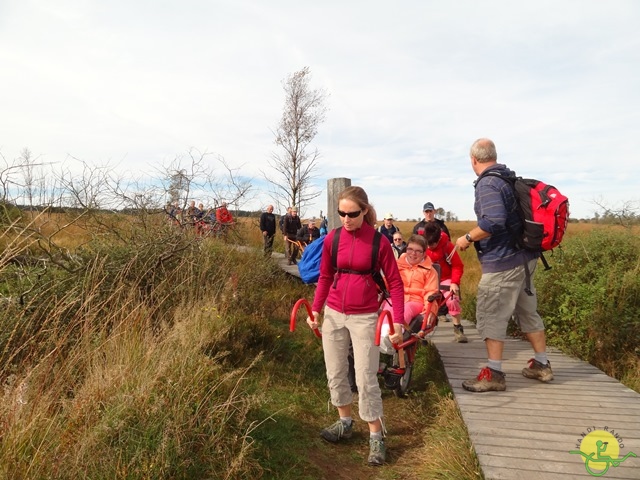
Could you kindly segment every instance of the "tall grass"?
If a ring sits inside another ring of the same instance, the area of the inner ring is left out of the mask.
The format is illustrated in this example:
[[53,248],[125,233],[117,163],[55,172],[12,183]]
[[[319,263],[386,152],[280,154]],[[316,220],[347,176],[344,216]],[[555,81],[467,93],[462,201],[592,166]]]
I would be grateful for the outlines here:
[[[0,407],[0,478],[251,478],[261,475],[262,469],[256,459],[251,434],[262,420],[251,414],[263,401],[263,392],[246,390],[247,376],[263,359],[261,352],[274,343],[274,334],[264,335],[268,326],[260,307],[275,283],[288,284],[283,273],[256,253],[232,249],[221,241],[201,241],[186,234],[176,234],[160,226],[152,232],[137,232],[125,242],[99,240],[88,243],[75,253],[80,268],[69,271],[48,266],[39,270],[6,264],[1,272],[6,288],[17,275],[31,276],[33,284],[20,303],[13,297],[5,297],[6,307],[0,313],[0,378],[4,387]],[[262,288],[256,289],[255,277],[261,278]]]

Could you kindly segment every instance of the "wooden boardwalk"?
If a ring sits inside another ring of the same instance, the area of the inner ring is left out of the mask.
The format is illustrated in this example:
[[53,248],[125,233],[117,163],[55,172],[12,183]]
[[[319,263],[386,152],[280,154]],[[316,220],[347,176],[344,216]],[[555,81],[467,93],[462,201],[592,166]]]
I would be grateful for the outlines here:
[[[486,480],[498,479],[527,480],[563,480],[575,478],[595,478],[586,469],[581,455],[568,453],[579,450],[581,438],[594,430],[605,430],[617,435],[623,445],[614,459],[621,459],[631,451],[638,457],[630,457],[617,466],[611,465],[601,479],[640,479],[640,395],[587,363],[567,356],[551,348],[548,353],[555,379],[548,384],[524,378],[520,372],[534,354],[528,342],[516,339],[506,340],[502,367],[506,374],[507,390],[502,392],[470,393],[461,387],[462,381],[475,376],[486,363],[486,349],[473,324],[463,321],[469,344],[454,343],[452,323],[440,323],[432,339],[440,354],[450,383]],[[274,258],[284,271],[299,277],[297,266],[290,266],[281,253],[273,253]],[[593,472],[600,472],[605,463],[591,464]]]
[[[608,479],[640,479],[640,395],[587,363],[567,356],[556,350],[550,348],[549,356],[555,379],[547,384],[523,377],[520,372],[534,354],[529,343],[518,339],[508,340],[505,344],[503,368],[506,374],[507,390],[502,392],[470,393],[461,387],[462,381],[477,375],[480,369],[486,365],[486,350],[473,325],[465,321],[465,332],[471,342],[467,344],[453,343],[452,323],[440,323],[432,339],[438,350],[486,479],[550,480],[573,478],[591,478],[580,455],[568,452],[579,450],[580,438],[592,430],[612,430],[621,437],[624,448],[620,448],[619,460],[631,451],[639,457],[630,457],[616,467],[612,465],[602,477]],[[593,470],[598,472],[603,463],[592,464]]]

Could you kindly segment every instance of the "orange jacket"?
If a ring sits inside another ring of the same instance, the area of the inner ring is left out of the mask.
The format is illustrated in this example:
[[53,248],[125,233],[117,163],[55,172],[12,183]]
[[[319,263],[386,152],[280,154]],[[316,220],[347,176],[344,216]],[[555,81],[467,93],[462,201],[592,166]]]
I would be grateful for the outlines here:
[[[425,258],[422,262],[415,265],[408,264],[406,252],[400,256],[397,262],[399,270],[404,286],[404,302],[423,302],[425,313],[429,305],[428,297],[433,294],[439,293],[439,288],[438,275],[429,257],[425,256]],[[438,302],[434,302],[431,306],[431,310],[436,316],[438,309]]]

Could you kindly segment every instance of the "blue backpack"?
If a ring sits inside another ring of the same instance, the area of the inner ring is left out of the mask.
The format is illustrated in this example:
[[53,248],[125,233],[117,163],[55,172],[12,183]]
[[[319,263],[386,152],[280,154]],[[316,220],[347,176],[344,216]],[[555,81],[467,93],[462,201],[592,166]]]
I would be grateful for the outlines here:
[[325,236],[322,236],[315,240],[307,246],[305,248],[301,258],[298,264],[298,268],[302,281],[307,284],[317,282],[320,271],[320,265],[322,254],[322,250]]

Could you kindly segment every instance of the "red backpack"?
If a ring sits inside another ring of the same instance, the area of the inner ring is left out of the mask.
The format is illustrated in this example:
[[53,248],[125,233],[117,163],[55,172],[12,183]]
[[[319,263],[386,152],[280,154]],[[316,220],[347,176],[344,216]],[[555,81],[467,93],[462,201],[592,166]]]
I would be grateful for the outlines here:
[[[555,187],[538,180],[512,176],[506,176],[499,170],[490,170],[483,173],[480,177],[487,175],[496,176],[508,182],[513,186],[520,216],[523,224],[523,231],[517,240],[520,247],[529,250],[542,253],[558,246],[562,240],[567,228],[569,216],[569,199]],[[551,268],[542,254],[541,258],[546,269]]]
[[515,192],[521,215],[524,222],[524,229],[521,239],[524,248],[535,251],[542,252],[550,250],[558,246],[562,240],[567,228],[569,216],[569,200],[558,189],[539,180],[517,178],[514,183]]

